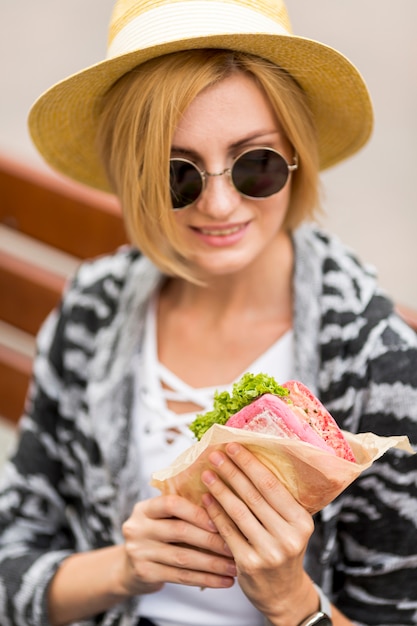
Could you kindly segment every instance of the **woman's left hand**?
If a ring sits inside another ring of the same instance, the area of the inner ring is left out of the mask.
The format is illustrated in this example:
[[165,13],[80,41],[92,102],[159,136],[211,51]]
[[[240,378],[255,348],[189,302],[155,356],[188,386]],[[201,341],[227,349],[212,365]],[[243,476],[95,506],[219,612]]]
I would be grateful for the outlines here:
[[239,584],[249,599],[272,623],[281,626],[293,626],[318,609],[318,595],[311,581],[303,568],[303,559],[309,539],[314,529],[312,517],[294,498],[276,477],[247,449],[236,443],[226,445],[225,452],[215,451],[208,457],[214,469],[203,471],[202,479],[209,492],[203,496],[203,504],[222,537],[233,554],[237,568]]

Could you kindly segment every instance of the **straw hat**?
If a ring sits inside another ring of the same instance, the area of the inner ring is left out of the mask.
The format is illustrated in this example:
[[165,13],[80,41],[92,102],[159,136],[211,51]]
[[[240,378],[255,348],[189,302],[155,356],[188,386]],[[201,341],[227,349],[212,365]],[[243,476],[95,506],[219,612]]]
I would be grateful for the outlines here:
[[355,153],[369,138],[373,120],[372,107],[367,89],[359,72],[346,58],[334,49],[315,41],[293,35],[284,2],[280,0],[117,0],[110,22],[108,52],[105,60],[78,73],[55,85],[40,97],[29,112],[29,127],[34,143],[47,162],[59,171],[76,180],[96,188],[108,191],[108,184],[95,148],[96,125],[101,99],[114,82],[137,65],[165,54],[195,48],[219,48],[243,51],[263,57],[288,71],[307,93],[315,119],[319,142],[320,168],[324,169]]

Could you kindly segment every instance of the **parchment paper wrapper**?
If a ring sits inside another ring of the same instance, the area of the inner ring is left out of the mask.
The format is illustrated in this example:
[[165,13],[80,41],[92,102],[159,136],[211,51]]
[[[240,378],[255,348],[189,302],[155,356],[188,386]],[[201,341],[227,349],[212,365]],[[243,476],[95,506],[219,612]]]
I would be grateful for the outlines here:
[[207,491],[200,478],[202,472],[210,466],[208,456],[213,449],[224,449],[226,443],[234,441],[246,446],[266,466],[272,471],[306,510],[313,514],[325,507],[377,459],[391,448],[397,448],[415,454],[406,436],[394,437],[382,437],[369,433],[354,435],[344,431],[345,436],[352,448],[357,462],[350,462],[300,441],[276,437],[218,425],[214,425],[205,433],[200,442],[194,444],[183,453],[168,467],[153,474],[151,484],[165,494],[178,494],[200,505],[202,494]]

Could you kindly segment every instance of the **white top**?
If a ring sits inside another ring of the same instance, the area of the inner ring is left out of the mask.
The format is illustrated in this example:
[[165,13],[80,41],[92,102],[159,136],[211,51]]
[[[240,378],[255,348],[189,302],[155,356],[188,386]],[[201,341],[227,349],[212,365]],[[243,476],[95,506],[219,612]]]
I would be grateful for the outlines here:
[[[160,491],[148,485],[153,472],[168,466],[187,448],[196,441],[188,426],[196,416],[195,412],[180,415],[169,410],[166,403],[168,399],[196,403],[203,412],[211,410],[215,391],[231,390],[235,381],[223,386],[196,389],[191,387],[158,361],[156,325],[156,297],[150,300],[147,313],[144,342],[139,365],[140,381],[137,387],[134,411],[136,416],[136,431],[138,443],[142,499],[160,495]],[[252,605],[236,583],[231,589],[206,589],[202,591],[198,588],[170,584],[166,584],[160,592],[142,596],[140,606],[140,614],[147,617],[160,626],[212,626],[216,624],[223,626],[260,626],[264,623],[263,617]],[[253,373],[266,373],[283,382],[293,377],[293,331],[290,330],[249,366],[246,371]],[[164,389],[162,382],[170,388]]]

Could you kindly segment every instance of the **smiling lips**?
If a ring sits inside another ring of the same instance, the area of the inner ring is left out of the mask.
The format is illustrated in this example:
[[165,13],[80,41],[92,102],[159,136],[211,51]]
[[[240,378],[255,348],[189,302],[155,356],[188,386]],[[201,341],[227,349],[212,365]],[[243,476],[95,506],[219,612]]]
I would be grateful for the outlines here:
[[202,228],[194,227],[194,231],[195,230],[204,235],[209,236],[228,236],[237,233],[245,228],[247,224],[239,224],[234,226],[224,227],[226,226],[220,227],[213,227],[209,228],[203,227]]

